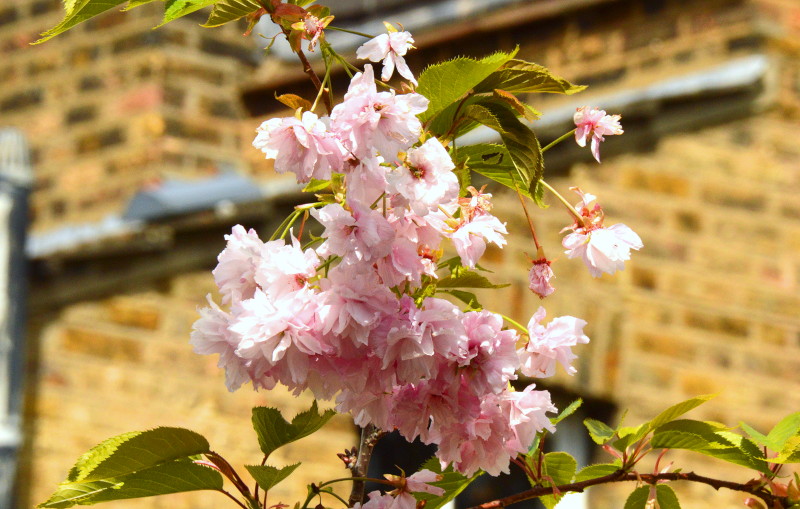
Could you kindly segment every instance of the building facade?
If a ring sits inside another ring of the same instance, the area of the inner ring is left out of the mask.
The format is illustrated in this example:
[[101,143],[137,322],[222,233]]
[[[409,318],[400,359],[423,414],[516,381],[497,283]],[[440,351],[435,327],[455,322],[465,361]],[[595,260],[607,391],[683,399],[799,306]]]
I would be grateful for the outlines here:
[[[586,319],[592,343],[579,352],[578,376],[557,378],[549,384],[629,410],[629,424],[651,417],[668,404],[700,394],[721,393],[693,415],[734,425],[742,419],[763,431],[800,405],[800,267],[800,148],[793,135],[800,124],[800,8],[794,0],[707,0],[689,3],[672,0],[554,0],[538,2],[386,2],[386,20],[403,22],[414,33],[418,49],[406,59],[416,73],[429,61],[520,47],[520,55],[590,89],[576,97],[531,97],[544,116],[535,127],[544,143],[568,130],[574,107],[589,104],[622,114],[626,135],[607,140],[601,166],[591,161],[588,152],[566,142],[547,154],[546,178],[562,190],[573,184],[600,197],[610,222],[625,222],[641,235],[645,245],[622,273],[593,280],[579,263],[559,254],[559,232],[569,222],[556,206],[535,213],[536,228],[548,238],[558,291],[542,303],[527,290],[527,250],[489,250],[486,264],[512,286],[481,301],[486,305],[513,303],[509,314],[524,323],[541,303],[552,317],[565,313]],[[303,77],[278,47],[264,57],[262,38],[241,36],[241,26],[201,30],[202,16],[190,16],[155,30],[162,5],[156,2],[123,13],[112,11],[40,46],[27,45],[62,17],[58,0],[14,0],[0,8],[0,123],[26,133],[36,177],[32,199],[25,438],[17,487],[19,507],[29,507],[45,499],[80,454],[106,436],[167,424],[196,429],[236,465],[260,461],[249,427],[250,406],[285,405],[290,415],[305,404],[279,392],[226,391],[214,359],[195,356],[187,342],[190,326],[214,285],[209,272],[232,224],[241,223],[267,235],[297,199],[296,188],[271,173],[269,165],[250,144],[255,126],[270,115],[284,114],[272,97],[289,90],[308,90]],[[228,172],[249,177],[260,196],[199,205],[194,202],[145,217],[130,213],[133,199],[179,181],[178,191]],[[285,464],[309,457],[321,460],[300,475],[307,482],[344,473],[334,454],[356,443],[346,418],[329,425],[327,437],[312,437],[285,449]],[[510,246],[525,245],[527,226],[513,196],[498,198],[495,213],[508,223]],[[344,2],[337,22],[376,33],[381,20],[367,2]],[[114,504],[118,507],[213,507],[224,501],[191,494]],[[685,507],[738,506],[741,497],[689,486],[681,500]],[[593,494],[593,507],[619,506],[629,487]],[[725,464],[711,460],[692,464],[697,471],[726,475]],[[278,497],[294,497],[288,486]]]

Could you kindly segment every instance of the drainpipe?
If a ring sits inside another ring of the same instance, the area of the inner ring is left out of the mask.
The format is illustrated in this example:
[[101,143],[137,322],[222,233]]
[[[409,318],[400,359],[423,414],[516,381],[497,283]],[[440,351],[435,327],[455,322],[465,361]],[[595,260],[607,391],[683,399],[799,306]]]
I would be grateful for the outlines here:
[[18,455],[22,439],[22,393],[25,363],[24,344],[25,307],[27,298],[27,281],[25,247],[26,232],[28,225],[28,199],[33,180],[33,176],[29,161],[27,144],[22,133],[15,129],[0,129],[0,508],[10,508],[16,505],[14,487],[18,463]]

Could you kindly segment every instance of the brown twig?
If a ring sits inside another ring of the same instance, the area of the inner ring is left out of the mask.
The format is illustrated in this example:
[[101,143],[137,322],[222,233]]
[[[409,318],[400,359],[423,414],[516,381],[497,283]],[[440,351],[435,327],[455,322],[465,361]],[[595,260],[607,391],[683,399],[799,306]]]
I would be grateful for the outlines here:
[[685,473],[680,472],[653,474],[640,474],[619,470],[613,473],[598,478],[556,486],[538,486],[523,492],[475,506],[469,509],[495,509],[505,507],[514,503],[552,494],[556,491],[561,492],[583,492],[586,488],[597,485],[625,481],[641,481],[648,484],[655,484],[660,481],[689,481],[708,485],[717,490],[725,488],[750,494],[763,500],[768,507],[789,508],[788,498],[776,496],[766,490],[759,484],[730,482],[703,476],[690,472]]
[[353,485],[351,491],[348,501],[350,508],[355,504],[363,501],[365,489],[365,481],[363,480],[367,475],[369,463],[375,446],[377,441],[386,433],[369,423],[366,427],[362,428],[360,443],[358,449],[358,455],[355,463],[351,469],[352,477],[359,479],[353,481]]

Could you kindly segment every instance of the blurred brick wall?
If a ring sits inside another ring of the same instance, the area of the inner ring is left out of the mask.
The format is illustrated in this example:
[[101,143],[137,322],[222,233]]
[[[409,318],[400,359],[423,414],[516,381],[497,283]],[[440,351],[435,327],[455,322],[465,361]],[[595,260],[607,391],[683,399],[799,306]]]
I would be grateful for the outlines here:
[[[752,52],[769,52],[780,71],[774,110],[739,122],[691,133],[671,133],[647,152],[604,159],[603,165],[577,165],[570,178],[554,181],[560,189],[576,184],[600,197],[611,222],[624,222],[642,235],[645,245],[621,274],[592,281],[581,264],[559,254],[557,232],[568,222],[556,203],[535,217],[556,261],[558,292],[545,301],[550,317],[568,313],[588,320],[592,343],[580,351],[579,376],[555,380],[579,391],[606,397],[631,410],[630,424],[650,417],[670,403],[702,393],[720,391],[720,397],[693,415],[734,424],[741,418],[765,430],[781,416],[800,407],[800,318],[800,227],[797,200],[800,150],[794,140],[800,109],[800,8],[795,0],[677,2],[663,0],[610,4],[508,30],[475,22],[479,34],[454,43],[459,53],[480,55],[521,42],[521,56],[538,61],[576,82],[591,84],[587,99],[699,70]],[[251,73],[250,45],[237,28],[199,30],[196,19],[181,20],[156,31],[158,5],[143,6],[124,14],[111,13],[40,46],[27,49],[26,44],[61,17],[57,0],[19,1],[0,7],[0,114],[4,123],[22,127],[31,138],[38,177],[33,207],[38,231],[70,222],[96,220],[119,209],[140,186],[168,175],[196,176],[213,172],[221,161],[261,169],[268,166],[249,145],[256,122],[241,112],[235,87]],[[214,448],[231,453],[234,465],[259,461],[249,422],[249,408],[256,404],[297,406],[297,401],[275,392],[227,394],[215,360],[191,354],[188,332],[212,280],[207,272],[179,275],[149,290],[70,306],[31,319],[39,373],[30,396],[33,411],[22,488],[28,493],[24,508],[45,498],[79,454],[107,435],[164,424],[189,427],[208,436]],[[540,303],[527,289],[525,248],[487,253],[497,279],[515,283],[495,300],[525,322]],[[283,465],[305,456],[318,457],[333,470],[306,470],[306,481],[343,472],[331,454],[353,444],[349,428],[344,419],[329,427],[336,440],[310,438],[286,449]],[[187,495],[116,504],[120,507],[212,507],[225,502],[214,496]],[[514,200],[498,201],[496,213],[509,223],[511,245],[526,245],[527,228]],[[741,497],[695,488],[683,507],[737,506]],[[408,58],[414,70],[421,70],[425,59],[448,57],[454,49],[423,49]],[[611,491],[598,506],[621,506],[620,492]],[[536,103],[547,109],[569,100],[549,95]],[[712,459],[696,468],[702,473],[722,467]]]
[[[261,464],[262,456],[250,420],[252,406],[279,407],[287,419],[311,406],[310,397],[296,398],[284,390],[254,392],[249,385],[232,394],[226,390],[223,373],[217,366],[217,356],[194,355],[188,341],[192,323],[197,319],[196,307],[206,305],[205,294],[213,290],[213,280],[207,271],[174,277],[148,291],[141,291],[71,306],[52,315],[34,316],[34,334],[38,334],[34,387],[28,399],[29,415],[35,415],[29,426],[19,485],[22,497],[20,507],[31,507],[47,499],[78,457],[100,441],[124,432],[164,426],[184,427],[205,435],[214,450],[224,456],[245,479],[250,479],[243,465]],[[338,415],[319,433],[283,447],[270,456],[269,465],[284,466],[300,461],[304,464],[292,475],[292,482],[283,483],[270,492],[272,503],[284,502],[290,504],[305,498],[305,487],[312,482],[346,476],[348,472],[334,454],[357,444],[350,418]],[[210,491],[112,503],[114,508],[212,508],[231,504],[221,495]]]
[[200,29],[202,12],[153,31],[163,12],[163,3],[155,2],[121,13],[116,8],[39,46],[29,46],[41,32],[57,24],[63,15],[59,0],[15,0],[0,7],[0,115],[3,125],[18,127],[29,137],[36,173],[36,185],[31,204],[35,230],[42,231],[68,223],[100,220],[109,213],[118,212],[132,195],[143,186],[173,175],[191,177],[215,172],[219,163],[242,167],[238,120],[242,116],[235,89],[255,63],[254,40],[241,36],[241,27],[229,26],[214,30]]

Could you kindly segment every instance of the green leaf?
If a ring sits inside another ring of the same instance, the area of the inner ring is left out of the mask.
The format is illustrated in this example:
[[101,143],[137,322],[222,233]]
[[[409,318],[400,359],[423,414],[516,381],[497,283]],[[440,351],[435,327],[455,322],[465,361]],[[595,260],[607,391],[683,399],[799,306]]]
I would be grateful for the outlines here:
[[128,4],[121,10],[126,11],[127,11],[139,6],[144,5],[150,3],[154,1],[159,1],[163,2],[165,0],[129,0]]
[[216,3],[208,19],[202,27],[217,27],[229,22],[237,20],[250,14],[261,8],[259,2],[255,0],[221,0]]
[[470,270],[463,270],[456,274],[449,275],[439,280],[436,288],[503,288],[509,286],[508,284],[494,284],[487,278],[477,273]]
[[658,505],[660,509],[680,509],[680,504],[674,490],[669,485],[663,484],[658,484],[656,487],[656,496]]
[[768,446],[769,440],[767,436],[762,434],[747,424],[740,421],[739,425],[746,434],[756,443],[763,446]]
[[426,461],[420,469],[427,469],[443,476],[442,480],[430,484],[445,490],[444,494],[440,496],[419,492],[413,493],[416,499],[425,501],[425,509],[438,509],[452,500],[467,487],[470,483],[483,474],[480,470],[470,477],[467,477],[460,473],[453,470],[452,465],[442,471],[439,460],[433,457]]
[[70,507],[74,505],[129,498],[134,498],[205,489],[216,490],[222,488],[222,477],[216,470],[194,463],[190,457],[210,452],[210,447],[206,439],[197,433],[181,428],[160,427],[152,430],[126,433],[109,439],[96,446],[79,458],[60,487],[42,507]]
[[645,509],[646,503],[649,497],[650,490],[650,486],[645,485],[637,488],[629,495],[625,502],[624,509]]
[[595,419],[587,418],[583,422],[589,433],[593,441],[599,445],[602,445],[606,443],[615,435],[615,431],[607,425]]
[[499,70],[492,73],[488,77],[475,87],[476,92],[490,92],[496,89],[502,89],[508,92],[517,93],[556,93],[570,95],[584,90],[586,86],[574,85],[566,80],[551,73],[547,68],[537,64],[515,59],[507,61]]
[[713,398],[716,397],[716,393],[715,394],[707,395],[698,396],[672,406],[662,412],[650,422],[650,429],[654,429],[675,419]]
[[188,459],[179,459],[139,471],[106,479],[62,483],[54,494],[38,507],[57,508],[64,508],[76,505],[86,505],[108,501],[154,496],[200,490],[213,490],[218,491],[223,488],[223,479],[219,472],[206,466],[200,465]]
[[787,416],[778,423],[767,435],[768,447],[776,451],[783,449],[784,445],[789,438],[796,436],[800,433],[800,411]]
[[699,452],[708,446],[709,442],[701,436],[692,433],[677,431],[666,431],[666,432],[655,434],[651,441],[652,448],[667,449],[685,449]]
[[544,167],[540,144],[533,131],[520,121],[513,112],[506,107],[487,104],[486,106],[498,120],[503,130],[498,132],[507,149],[521,182],[521,188],[526,190],[529,195],[533,194],[536,184],[543,177]]
[[163,20],[158,26],[162,26],[167,23],[213,4],[219,0],[166,0],[165,13]]
[[479,310],[483,309],[481,305],[478,300],[476,295],[470,292],[463,291],[454,289],[440,291],[443,293],[449,294],[464,302],[468,306],[470,310]]
[[557,424],[567,417],[571,415],[580,408],[583,402],[581,398],[578,398],[571,403],[564,409],[555,417],[551,418],[550,420],[553,425]]
[[503,185],[513,190],[519,189],[522,194],[531,197],[529,190],[518,177],[515,167],[505,146],[499,144],[483,143],[458,148],[456,154],[457,164],[465,164],[469,169]]
[[[564,452],[551,452],[544,455],[543,470],[543,474],[551,478],[554,486],[570,483],[574,477],[577,466],[576,460],[570,455]],[[542,496],[540,499],[547,509],[553,509],[558,502],[563,496],[563,494]],[[551,485],[548,481],[545,485]]]
[[633,444],[642,439],[649,431],[648,423],[644,423],[636,427],[621,427],[617,430],[617,434],[620,438],[613,443],[612,446],[619,451],[623,451]]
[[259,444],[263,453],[267,456],[280,447],[309,435],[320,429],[327,421],[335,415],[335,410],[326,410],[323,414],[319,413],[316,401],[314,401],[310,409],[295,416],[292,420],[291,424],[285,420],[277,409],[265,407],[257,407],[253,409],[252,417],[253,425],[258,437]]
[[312,178],[305,186],[302,191],[312,193],[318,192],[326,189],[331,186],[331,180],[320,180]]
[[297,463],[282,468],[278,468],[266,465],[246,465],[245,467],[256,481],[259,486],[266,492],[286,478],[302,463]]
[[127,1],[125,0],[74,0],[65,3],[65,16],[59,24],[41,34],[41,38],[32,44],[40,44],[58,35],[83,22]]
[[108,439],[81,456],[69,473],[67,480],[71,482],[78,481],[89,481],[119,476],[142,470],[165,462],[210,452],[210,446],[204,437],[192,431],[180,428],[160,427],[148,431],[127,433]]
[[416,91],[426,97],[430,101],[427,110],[420,114],[420,120],[426,122],[442,112],[451,105],[462,99],[471,90],[504,64],[516,54],[517,49],[510,53],[498,52],[478,60],[462,57],[429,66],[420,74]]
[[604,464],[598,464],[586,466],[577,473],[575,477],[575,482],[581,482],[587,480],[594,479],[612,474],[618,471],[621,466],[619,463],[606,463]]
[[763,453],[759,447],[750,440],[738,434],[729,432],[727,427],[718,423],[698,421],[684,419],[670,422],[656,429],[650,444],[655,448],[685,449],[690,450],[762,472],[768,473],[767,465],[763,460]]
[[777,457],[768,460],[769,462],[786,464],[787,463],[800,463],[800,436],[794,436],[786,440],[782,449],[779,453]]

